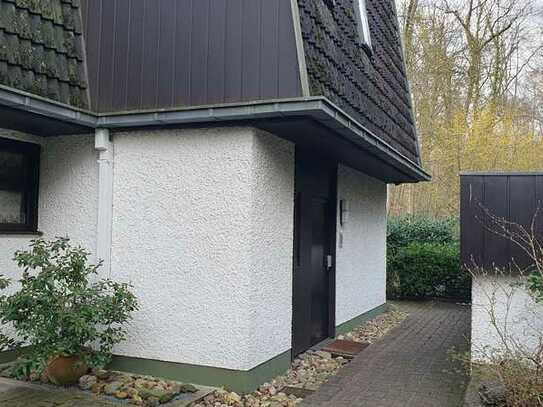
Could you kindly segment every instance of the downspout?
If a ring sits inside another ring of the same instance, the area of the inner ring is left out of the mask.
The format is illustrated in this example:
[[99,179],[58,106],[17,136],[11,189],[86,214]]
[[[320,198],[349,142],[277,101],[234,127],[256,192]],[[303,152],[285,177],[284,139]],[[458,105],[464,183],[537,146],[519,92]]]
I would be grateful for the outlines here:
[[114,157],[113,144],[110,139],[110,129],[102,128],[95,129],[95,149],[98,153],[98,169],[99,173],[98,184],[98,211],[97,216],[96,255],[98,260],[103,262],[102,269],[105,275],[110,277],[111,273],[111,253],[112,231],[113,188],[113,169]]

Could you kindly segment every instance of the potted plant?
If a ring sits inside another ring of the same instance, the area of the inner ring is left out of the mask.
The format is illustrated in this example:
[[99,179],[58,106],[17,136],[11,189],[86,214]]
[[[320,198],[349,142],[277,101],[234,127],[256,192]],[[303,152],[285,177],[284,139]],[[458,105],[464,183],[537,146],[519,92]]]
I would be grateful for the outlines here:
[[129,284],[115,282],[108,279],[99,279],[98,272],[101,262],[96,265],[89,264],[88,260],[90,253],[80,247],[72,246],[68,238],[58,238],[51,241],[41,239],[33,240],[28,251],[18,251],[15,255],[15,260],[23,272],[19,290],[12,295],[0,297],[0,321],[5,324],[12,324],[17,340],[29,346],[29,351],[25,358],[34,366],[41,366],[53,383],[61,385],[73,384],[92,367],[102,367],[110,361],[113,346],[126,338],[126,330],[123,326],[131,317],[132,312],[137,309],[137,302]]

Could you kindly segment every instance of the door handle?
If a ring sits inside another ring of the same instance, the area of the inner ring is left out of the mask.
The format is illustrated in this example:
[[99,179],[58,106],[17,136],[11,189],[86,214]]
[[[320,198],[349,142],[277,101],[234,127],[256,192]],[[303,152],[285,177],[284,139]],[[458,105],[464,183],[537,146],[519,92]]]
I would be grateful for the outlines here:
[[329,270],[333,267],[333,260],[332,255],[327,255],[326,258],[326,269]]

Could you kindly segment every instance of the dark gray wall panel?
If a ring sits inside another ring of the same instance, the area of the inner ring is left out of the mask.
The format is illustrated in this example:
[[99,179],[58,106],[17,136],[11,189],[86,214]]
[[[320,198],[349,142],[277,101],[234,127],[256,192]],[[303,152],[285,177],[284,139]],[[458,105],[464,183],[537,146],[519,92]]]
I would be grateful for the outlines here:
[[[131,0],[118,0],[116,3],[115,15],[116,19],[116,23],[114,47],[114,55],[117,55],[116,60],[124,59],[128,61],[129,55],[128,51],[129,43],[130,13],[126,13],[122,11],[130,7]],[[116,90],[113,92],[111,106],[117,106],[126,104],[128,87],[127,80],[126,80],[128,72],[128,64],[120,64],[116,63],[113,67],[112,74],[112,83]]]
[[[294,29],[291,23],[292,14],[290,1],[279,1],[279,32],[278,32],[280,48],[279,49],[278,76],[278,97],[288,97],[297,96],[302,93],[299,74],[299,64],[291,62],[294,57],[290,54],[297,50],[290,50],[290,45],[295,35]],[[285,52],[285,47],[288,47],[289,52]],[[299,93],[295,94],[294,90]]]
[[[261,63],[262,65],[260,83],[260,93],[264,98],[269,99],[277,98],[278,94],[277,90],[278,76],[278,64],[275,62],[279,60],[279,35],[263,35],[261,39],[261,47],[262,52]],[[266,17],[261,20],[263,33],[276,32],[274,28],[279,26],[279,14],[280,2],[265,2],[262,4],[261,15]]]
[[100,35],[102,39],[100,46],[100,63],[98,73],[98,93],[103,101],[105,110],[111,110],[113,102],[113,95],[116,90],[114,85],[113,70],[115,59],[115,53],[114,55],[116,32],[115,28],[116,24],[116,2],[103,0],[101,7],[103,17]]
[[[175,63],[173,77],[173,95],[174,99],[173,104],[176,106],[182,106],[187,104],[191,99],[190,92],[191,70],[190,57],[189,58],[192,39],[192,25],[193,1],[177,1],[176,6],[175,45],[173,50]],[[184,7],[184,12],[179,12]]]
[[209,32],[209,51],[207,100],[210,103],[220,103],[224,101],[225,77],[225,37],[227,4],[228,0],[214,0],[210,2],[209,21],[209,25],[214,28]]
[[543,175],[538,175],[540,176],[536,176],[536,202],[538,213],[538,217],[537,215],[535,229],[538,236],[543,236]]
[[242,21],[244,6],[243,7],[244,0],[228,0],[228,5],[226,13],[225,46],[225,55],[229,55],[225,60],[225,90],[224,101],[228,103],[242,100],[243,59],[242,47],[243,35]]
[[[537,207],[536,196],[536,177],[518,176],[511,176],[509,179],[509,204],[511,209],[509,216],[510,220],[516,223],[530,227]],[[524,267],[530,265],[522,248],[516,244],[510,243],[510,256],[520,261],[519,266]],[[522,208],[520,211],[516,208]]]
[[[489,176],[484,178],[484,194],[482,204],[483,208],[485,208],[495,216],[506,219],[510,218],[509,207],[509,190],[508,185],[509,177],[493,176]],[[484,232],[484,266],[490,268],[494,266],[495,259],[510,259],[510,242],[502,237],[497,235],[495,230],[488,223],[484,216],[478,220],[486,225]]]
[[482,177],[463,177],[461,184],[461,196],[462,220],[461,231],[462,253],[462,263],[470,266],[474,264],[479,265],[483,264],[483,256],[484,238],[485,230],[477,220],[482,218],[482,212],[478,203],[483,202],[484,190],[484,185]]
[[[146,3],[142,0],[130,0],[129,5],[129,14],[130,18],[129,29],[129,46],[127,50],[127,61],[126,65],[127,73],[126,77],[127,95],[126,104],[119,105],[119,107],[135,106],[141,106],[141,94],[142,92],[141,83],[143,67],[143,47],[140,45],[143,43],[144,35],[142,28],[145,17],[144,7]],[[104,109],[100,103],[99,95],[91,94],[93,106],[96,110],[99,108]],[[119,60],[116,65],[121,66],[125,66],[124,59],[121,57],[122,53],[117,53]],[[97,69],[94,65],[96,61],[89,58],[88,62],[89,70]],[[98,39],[89,36],[86,42],[92,42]],[[117,83],[123,81],[123,77],[117,77]],[[94,0],[87,0],[92,4]],[[136,47],[132,44],[138,44]]]
[[191,86],[190,92],[191,96],[191,104],[198,105],[204,105],[207,98],[208,85],[207,81],[208,69],[208,61],[209,31],[211,27],[208,25],[209,21],[210,0],[193,0],[193,9],[192,21],[193,19],[190,53],[191,73],[192,73],[190,82]]
[[[129,47],[142,45],[143,49],[143,58],[141,88],[141,108],[152,108],[157,106],[158,78],[159,64],[159,50],[161,26],[160,15],[160,11],[166,4],[165,0],[160,0],[160,8],[155,0],[145,0],[144,13],[144,24],[139,28],[144,29],[143,44],[134,44]],[[99,107],[101,111],[110,109]],[[166,80],[166,78],[161,78],[161,80]]]
[[[522,268],[528,267],[532,262],[526,252],[516,244],[492,231],[496,229],[485,215],[484,210],[494,215],[520,225],[529,230],[537,210],[543,204],[543,175],[538,173],[528,174],[506,173],[502,174],[473,174],[461,176],[461,248],[463,264],[471,265],[473,258],[477,265],[485,267],[490,270],[497,266],[501,268],[516,264]],[[543,214],[539,213],[535,223],[534,231],[540,242],[543,242],[543,222],[541,218]]]
[[242,84],[242,97],[247,100],[256,99],[260,89],[260,72],[261,52],[265,52],[261,48],[261,11],[262,1],[244,0],[244,10],[242,18],[243,37],[242,38],[242,67],[243,71]]
[[290,0],[82,0],[83,7],[89,78],[92,82],[90,91],[92,108],[99,112],[179,107],[302,96]]
[[[159,106],[168,106],[173,104],[173,86],[175,53],[171,51],[175,48],[176,20],[176,14],[177,0],[164,0],[164,7],[160,7],[160,13],[159,17],[160,25],[160,41],[158,51],[158,73],[157,90],[158,100],[157,102]],[[161,81],[160,78],[168,78]]]

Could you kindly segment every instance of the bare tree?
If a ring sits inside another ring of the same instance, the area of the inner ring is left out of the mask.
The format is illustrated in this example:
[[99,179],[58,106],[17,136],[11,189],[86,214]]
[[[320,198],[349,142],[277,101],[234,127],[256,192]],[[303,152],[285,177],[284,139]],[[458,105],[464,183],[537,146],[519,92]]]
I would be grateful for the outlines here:
[[542,168],[540,156],[543,152],[543,37],[543,18],[531,0],[400,0],[399,7],[408,73],[412,86],[416,122],[421,140],[423,164],[433,174],[433,182],[426,184],[391,187],[389,214],[413,213],[437,216],[455,216],[458,209],[458,172],[465,170],[533,170]]

